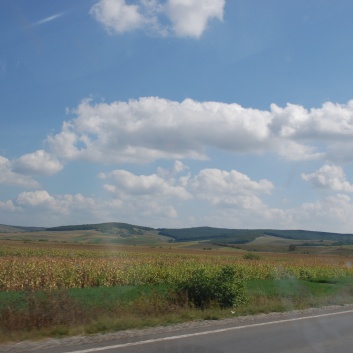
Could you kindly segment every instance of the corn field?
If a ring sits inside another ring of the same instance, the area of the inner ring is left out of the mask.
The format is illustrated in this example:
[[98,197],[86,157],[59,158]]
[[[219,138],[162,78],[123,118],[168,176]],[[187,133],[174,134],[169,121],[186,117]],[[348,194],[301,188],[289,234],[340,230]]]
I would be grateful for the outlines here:
[[138,249],[134,251],[122,250],[83,249],[71,247],[63,247],[59,248],[32,246],[28,247],[12,245],[2,245],[0,249],[0,291],[11,291],[78,288],[100,286],[136,285],[165,283],[172,284],[177,280],[189,278],[195,269],[205,269],[210,275],[226,265],[234,268],[239,277],[246,279],[275,279],[291,277],[301,279],[321,279],[348,276],[353,276],[353,268],[348,258],[340,257],[321,257],[308,255],[279,257],[262,255],[260,260],[245,260],[241,255],[225,253],[214,254],[186,253],[171,251],[158,251],[158,249]]

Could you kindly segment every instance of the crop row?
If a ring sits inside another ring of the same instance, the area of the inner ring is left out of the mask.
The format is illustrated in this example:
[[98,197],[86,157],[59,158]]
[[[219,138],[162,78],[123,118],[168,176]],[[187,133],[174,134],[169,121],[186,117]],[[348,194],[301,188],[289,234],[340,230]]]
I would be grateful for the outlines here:
[[327,278],[347,276],[353,276],[353,269],[350,263],[338,258],[319,258],[311,257],[305,258],[295,257],[291,259],[285,258],[263,258],[259,260],[246,260],[241,257],[229,256],[204,256],[192,254],[121,252],[104,256],[98,252],[92,251],[92,256],[79,256],[75,253],[64,253],[60,256],[45,256],[45,252],[30,255],[24,251],[21,256],[10,254],[0,256],[0,290],[5,291],[35,290],[44,289],[77,288],[87,287],[167,283],[171,284],[178,280],[189,278],[195,269],[204,268],[210,275],[224,266],[230,266],[234,268],[238,276],[247,279],[270,279],[290,277],[304,279]]

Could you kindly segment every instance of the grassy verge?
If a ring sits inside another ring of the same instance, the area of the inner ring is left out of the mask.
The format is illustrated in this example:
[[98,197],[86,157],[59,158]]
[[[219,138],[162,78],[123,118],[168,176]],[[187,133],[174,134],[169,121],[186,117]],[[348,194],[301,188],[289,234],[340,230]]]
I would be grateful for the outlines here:
[[250,314],[287,311],[291,310],[332,305],[340,305],[353,303],[353,278],[347,278],[316,280],[301,280],[293,279],[271,280],[253,280],[248,282],[248,292],[251,300],[250,305],[246,308],[238,308],[246,314]]
[[283,311],[328,305],[353,303],[353,278],[341,278],[339,279],[308,281],[292,279],[278,280],[252,280],[247,283],[248,304],[236,308],[220,310],[217,306],[201,310],[189,306],[187,299],[178,297],[165,286],[104,287],[77,289],[49,292],[0,292],[0,342],[15,341],[26,339],[39,339],[45,337],[59,337],[80,334],[87,334],[178,323],[193,320],[218,319],[235,316],[279,311]]

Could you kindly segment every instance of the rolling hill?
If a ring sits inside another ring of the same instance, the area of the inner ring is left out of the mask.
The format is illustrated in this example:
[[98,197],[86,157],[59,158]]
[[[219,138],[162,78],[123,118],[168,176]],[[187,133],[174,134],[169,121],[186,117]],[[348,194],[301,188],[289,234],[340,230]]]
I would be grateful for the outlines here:
[[0,233],[10,233],[23,232],[27,232],[44,230],[44,228],[42,227],[30,227],[16,226],[6,225],[0,224]]
[[249,245],[254,244],[258,246],[261,242],[255,240],[265,236],[267,246],[271,238],[273,243],[278,243],[275,239],[287,240],[283,243],[290,244],[291,242],[299,246],[324,246],[333,245],[337,246],[346,245],[353,245],[353,234],[346,234],[301,230],[250,229],[235,229],[208,227],[180,228],[155,228],[140,226],[117,222],[110,222],[108,223],[88,224],[59,226],[46,228],[42,227],[26,227],[20,226],[0,225],[0,239],[12,240],[51,241],[80,242],[100,244],[106,243],[141,244],[149,244],[161,242],[201,242],[221,246]]

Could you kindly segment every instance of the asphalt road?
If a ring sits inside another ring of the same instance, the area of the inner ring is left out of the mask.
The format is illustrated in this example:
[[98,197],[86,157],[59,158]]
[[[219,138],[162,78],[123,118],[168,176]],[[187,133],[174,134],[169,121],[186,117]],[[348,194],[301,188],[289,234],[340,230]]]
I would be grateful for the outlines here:
[[304,353],[318,352],[353,353],[353,311],[342,308],[338,310],[316,314],[304,314],[293,317],[289,313],[288,317],[274,318],[269,317],[246,321],[236,324],[222,326],[218,325],[205,328],[197,328],[170,333],[115,340],[73,347],[54,348],[47,350],[37,350],[38,353],[93,353],[97,352],[108,353],[159,353],[163,352],[172,353],[225,353],[229,352],[252,353],[260,352],[264,353],[289,352]]

